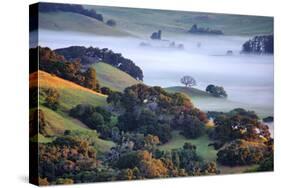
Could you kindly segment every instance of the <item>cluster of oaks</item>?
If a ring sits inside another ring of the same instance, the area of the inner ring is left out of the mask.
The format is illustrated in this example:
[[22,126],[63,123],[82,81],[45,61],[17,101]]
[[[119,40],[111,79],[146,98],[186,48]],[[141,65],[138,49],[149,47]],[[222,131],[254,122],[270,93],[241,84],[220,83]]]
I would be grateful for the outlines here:
[[263,36],[256,36],[251,39],[247,41],[243,44],[242,52],[244,53],[248,53],[265,54],[273,54],[274,52],[274,36],[272,35],[265,35]]
[[[195,108],[187,97],[178,93],[174,94],[167,93],[161,87],[149,87],[142,84],[138,84],[125,89],[123,93],[107,90],[109,96],[107,101],[110,105],[106,107],[97,107],[87,104],[78,105],[69,111],[70,115],[80,120],[91,129],[97,130],[103,138],[113,141],[116,145],[107,152],[100,152],[94,140],[82,133],[66,130],[63,135],[56,138],[53,142],[46,144],[40,144],[39,151],[40,166],[39,172],[41,184],[61,184],[121,180],[187,176],[215,174],[221,173],[216,166],[216,162],[205,162],[196,152],[196,146],[187,143],[181,148],[168,151],[159,150],[157,146],[167,142],[171,139],[171,130],[179,130],[186,138],[196,138],[206,133],[214,142],[209,145],[218,150],[217,161],[221,164],[230,166],[260,164],[256,171],[267,171],[273,169],[273,140],[270,136],[268,127],[260,122],[257,115],[253,112],[242,109],[235,109],[227,113],[211,112],[207,114]],[[206,129],[205,125],[209,117],[214,119],[215,126],[210,129]],[[116,123],[112,123],[113,118],[119,119]]]

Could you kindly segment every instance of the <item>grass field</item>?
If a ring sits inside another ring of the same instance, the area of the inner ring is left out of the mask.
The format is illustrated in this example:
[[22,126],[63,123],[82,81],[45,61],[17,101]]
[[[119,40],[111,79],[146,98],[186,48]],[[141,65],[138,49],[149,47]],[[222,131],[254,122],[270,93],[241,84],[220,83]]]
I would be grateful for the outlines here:
[[177,86],[173,87],[169,87],[164,89],[168,92],[180,92],[186,94],[191,98],[193,99],[200,98],[208,98],[217,99],[210,94],[206,92],[199,89],[188,87]]
[[50,12],[48,13],[39,13],[39,28],[42,29],[52,30],[59,31],[65,31],[80,32],[84,33],[100,35],[107,36],[119,36],[123,37],[132,36],[131,34],[125,31],[120,30],[116,28],[108,26],[104,23],[90,17],[75,13],[67,12]]
[[54,111],[50,109],[43,106],[38,107],[43,111],[45,119],[49,127],[47,127],[48,131],[53,136],[47,138],[40,134],[38,136],[38,142],[43,143],[52,142],[57,136],[62,135],[65,130],[70,130],[76,132],[78,132],[80,136],[90,136],[93,141],[97,147],[99,151],[103,152],[108,150],[115,145],[112,141],[108,141],[106,140],[100,139],[98,133],[94,130],[89,129],[88,127],[78,120],[71,117],[66,113],[59,111]]
[[129,31],[138,35],[142,35],[149,37],[152,31],[161,29],[166,33],[163,35],[178,34],[186,34],[187,30],[194,24],[197,24],[201,27],[216,29],[220,29],[227,35],[251,35],[271,33],[273,32],[273,20],[271,17],[249,16],[234,15],[218,14],[207,13],[193,12],[173,11],[169,11],[146,9],[135,9],[111,7],[91,6],[87,6],[87,8],[94,8],[98,13],[102,13],[105,19],[113,19],[117,21],[117,28],[124,30]]
[[101,87],[105,86],[117,91],[123,91],[124,89],[125,88],[135,84],[140,83],[140,81],[138,81],[132,77],[128,74],[108,64],[104,63],[97,63],[92,66],[96,69],[97,77],[101,86]]
[[208,137],[209,136],[205,135],[199,138],[195,139],[187,139],[183,136],[181,135],[179,131],[173,131],[172,133],[172,137],[171,141],[163,145],[159,146],[159,149],[162,150],[169,150],[173,149],[180,148],[184,145],[184,143],[188,142],[196,146],[198,155],[202,157],[204,160],[209,161],[215,161],[217,152],[212,146],[208,146],[208,144],[212,142]]

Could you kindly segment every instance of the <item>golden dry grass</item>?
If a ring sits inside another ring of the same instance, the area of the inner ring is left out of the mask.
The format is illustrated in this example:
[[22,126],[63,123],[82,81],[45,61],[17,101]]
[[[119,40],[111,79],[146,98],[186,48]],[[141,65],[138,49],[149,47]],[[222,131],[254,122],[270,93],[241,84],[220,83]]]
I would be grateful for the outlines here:
[[[106,97],[104,96],[107,96],[79,85],[74,83],[70,81],[65,80],[54,75],[52,75],[46,72],[39,70],[39,71],[32,73],[29,77],[30,87],[37,87],[38,85],[39,84],[39,87],[48,87],[62,89],[71,89],[75,91],[76,90],[84,91],[97,95]],[[38,82],[37,78],[38,80],[39,78],[39,83]]]

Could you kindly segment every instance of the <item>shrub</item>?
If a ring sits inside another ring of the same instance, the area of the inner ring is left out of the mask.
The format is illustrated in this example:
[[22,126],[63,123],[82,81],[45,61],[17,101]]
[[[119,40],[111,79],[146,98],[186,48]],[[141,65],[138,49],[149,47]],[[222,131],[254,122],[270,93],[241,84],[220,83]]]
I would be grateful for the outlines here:
[[115,20],[111,19],[107,20],[106,24],[109,26],[114,27],[117,25]]
[[205,126],[204,123],[199,120],[198,118],[193,116],[187,115],[184,119],[182,123],[182,134],[187,138],[196,138],[201,137],[205,130]]
[[60,96],[59,92],[55,89],[54,88],[50,88],[46,90],[46,92],[45,105],[53,110],[57,110],[57,109],[59,105],[59,100]]

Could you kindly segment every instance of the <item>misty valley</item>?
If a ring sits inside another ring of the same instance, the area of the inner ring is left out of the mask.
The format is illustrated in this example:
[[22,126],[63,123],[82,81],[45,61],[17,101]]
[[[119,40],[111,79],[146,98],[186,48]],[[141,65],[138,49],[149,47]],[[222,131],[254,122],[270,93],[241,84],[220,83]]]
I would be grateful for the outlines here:
[[39,7],[39,19],[38,28],[30,30],[30,102],[30,148],[38,152],[31,157],[38,160],[38,172],[31,175],[32,181],[40,185],[65,184],[125,180],[210,175],[273,171],[274,123],[274,63],[272,19],[268,17],[229,15],[208,13],[183,12],[80,5],[69,5],[42,3]]

